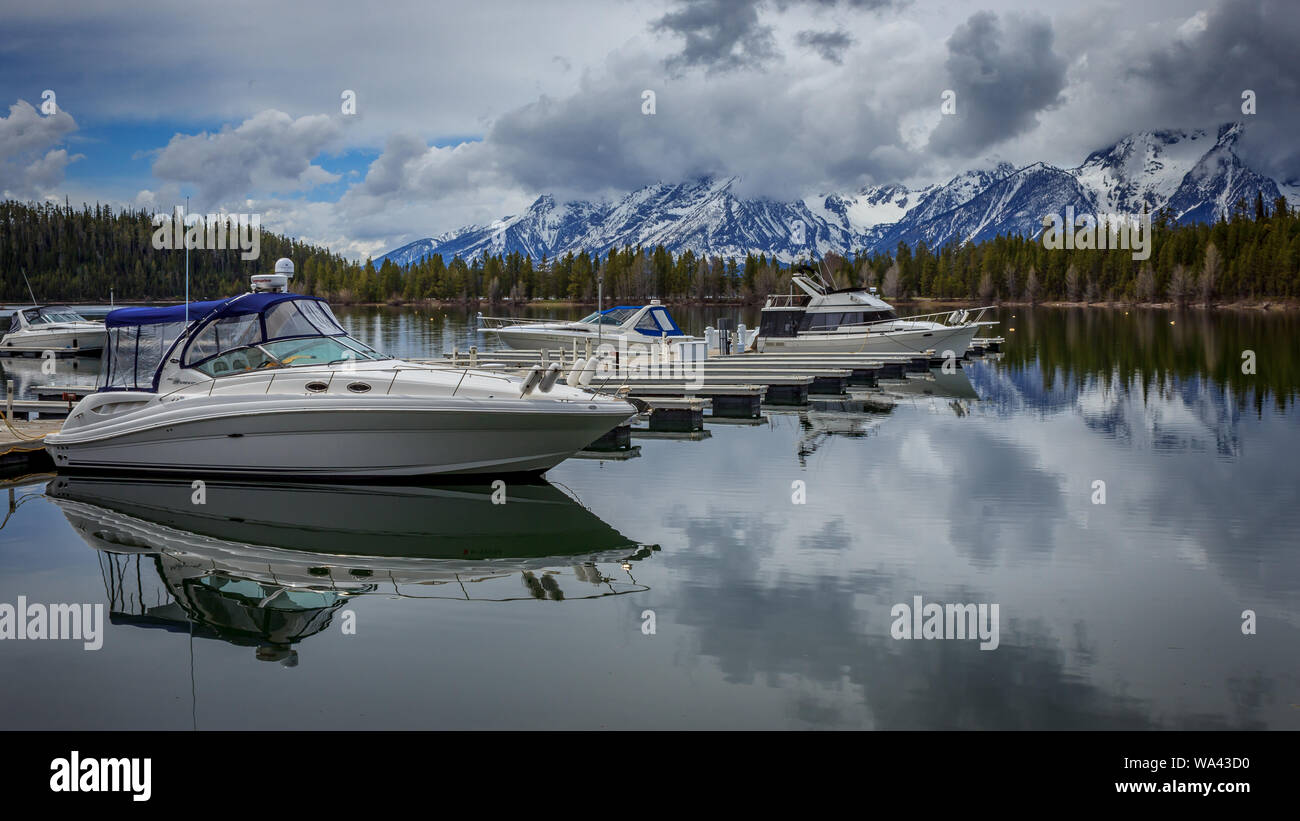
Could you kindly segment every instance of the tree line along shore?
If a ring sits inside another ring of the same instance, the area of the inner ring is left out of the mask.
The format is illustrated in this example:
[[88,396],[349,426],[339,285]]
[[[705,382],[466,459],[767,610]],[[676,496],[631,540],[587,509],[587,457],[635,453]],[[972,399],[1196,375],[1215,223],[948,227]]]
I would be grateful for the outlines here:
[[[1240,201],[1216,223],[1176,224],[1168,212],[1153,214],[1151,254],[1138,260],[1128,250],[1048,249],[1042,241],[1017,235],[937,248],[900,243],[891,253],[827,254],[812,264],[837,287],[876,287],[886,299],[1017,304],[1083,304],[1248,307],[1295,307],[1300,300],[1300,213],[1281,198],[1269,204],[1258,198],[1253,204]],[[536,259],[520,253],[488,255],[472,260],[435,255],[407,266],[351,260],[329,249],[263,230],[258,260],[242,260],[239,250],[190,250],[190,298],[213,298],[244,291],[249,276],[267,271],[270,259],[291,257],[297,269],[293,290],[326,298],[337,304],[569,303],[590,304],[596,301],[598,277],[606,299],[624,303],[656,298],[675,303],[751,304],[788,289],[791,267],[761,253],[740,259],[671,252],[662,247],[629,247]],[[152,214],[145,210],[0,201],[0,302],[29,302],[24,274],[41,302],[155,301],[179,300],[184,294],[184,251],[154,249]]]

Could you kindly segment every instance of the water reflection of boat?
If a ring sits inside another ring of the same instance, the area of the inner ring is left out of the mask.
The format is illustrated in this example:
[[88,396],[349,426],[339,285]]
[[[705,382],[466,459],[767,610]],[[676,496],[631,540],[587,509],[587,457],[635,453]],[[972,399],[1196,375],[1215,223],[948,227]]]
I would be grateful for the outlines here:
[[[198,487],[179,480],[59,476],[45,489],[83,539],[101,554],[113,623],[168,629],[257,648],[260,660],[296,660],[295,644],[325,629],[346,600],[375,591],[406,598],[567,599],[615,595],[647,589],[630,576],[630,564],[658,548],[636,545],[554,485],[540,483],[474,487],[295,485],[212,481]],[[157,581],[140,571],[152,564]]]
[[950,372],[945,372],[943,368],[931,368],[928,374],[923,374],[902,380],[880,380],[880,387],[883,393],[910,396],[929,396],[958,399],[975,400],[979,398],[964,368],[955,368]]

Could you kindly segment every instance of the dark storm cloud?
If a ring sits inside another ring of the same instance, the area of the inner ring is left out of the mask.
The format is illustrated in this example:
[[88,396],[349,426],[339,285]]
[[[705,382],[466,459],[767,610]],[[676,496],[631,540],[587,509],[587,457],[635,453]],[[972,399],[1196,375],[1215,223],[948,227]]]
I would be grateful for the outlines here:
[[[921,155],[897,149],[897,111],[890,107],[909,95],[889,92],[896,80],[889,78],[866,99],[851,83],[832,83],[812,93],[793,83],[758,83],[736,72],[712,77],[708,82],[669,82],[656,55],[641,55],[612,60],[605,75],[588,79],[579,93],[563,99],[546,98],[497,118],[484,141],[485,151],[474,159],[489,162],[496,171],[528,191],[587,196],[632,190],[659,181],[673,184],[702,175],[741,176],[745,189],[739,193],[787,199],[806,195],[808,186],[819,186],[832,173],[848,178],[896,179],[914,168]],[[656,93],[656,114],[643,114],[643,92]]]
[[799,32],[796,37],[796,43],[817,53],[824,59],[837,64],[841,64],[843,53],[854,41],[851,35],[843,29],[831,31],[819,31],[807,30]]
[[652,29],[677,35],[684,39],[682,50],[668,61],[670,66],[685,67],[704,65],[713,70],[722,71],[760,65],[778,55],[771,27],[759,23],[759,4],[750,0],[679,0],[677,8],[652,23]]
[[1002,18],[991,12],[978,12],[954,30],[947,42],[946,70],[950,89],[956,92],[956,115],[944,117],[930,139],[929,148],[942,155],[970,155],[1035,128],[1038,113],[1056,105],[1066,84],[1067,61],[1053,50],[1054,33],[1048,20],[1009,16]]
[[[1233,120],[1245,121],[1247,127],[1241,149],[1247,160],[1259,171],[1292,180],[1300,177],[1300,151],[1294,137],[1300,130],[1300,16],[1290,0],[1223,0],[1205,14],[1203,31],[1192,25],[1182,36],[1141,57],[1132,73],[1148,86],[1153,119],[1166,124],[1206,126]],[[1255,92],[1256,113],[1250,116],[1242,112],[1244,90]]]
[[[712,72],[758,67],[780,56],[771,27],[760,21],[759,12],[770,5],[760,0],[676,0],[675,8],[651,24],[652,30],[679,36],[685,41],[682,50],[668,60],[668,66],[675,68],[705,66]],[[857,10],[879,10],[895,5],[895,0],[778,0],[770,6],[781,12],[800,6],[818,9],[847,8]],[[824,32],[807,31],[799,33],[799,45],[811,45],[826,59],[838,63],[840,53],[852,41],[846,32]],[[804,35],[812,35],[818,42],[804,43]]]

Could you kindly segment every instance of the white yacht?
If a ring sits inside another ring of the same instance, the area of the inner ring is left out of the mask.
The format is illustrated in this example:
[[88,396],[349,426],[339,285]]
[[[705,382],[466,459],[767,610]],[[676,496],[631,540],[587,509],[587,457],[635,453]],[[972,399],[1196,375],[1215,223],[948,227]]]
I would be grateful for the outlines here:
[[858,288],[834,289],[814,271],[793,274],[791,284],[800,291],[769,296],[762,310],[758,344],[761,351],[798,352],[912,353],[931,350],[935,359],[947,358],[949,350],[957,358],[963,357],[980,328],[998,323],[980,320],[988,307],[899,318],[891,305],[880,299],[873,288],[869,291]]
[[628,402],[557,383],[559,368],[535,369],[523,378],[465,369],[425,366],[386,357],[347,335],[323,299],[285,292],[293,264],[282,259],[276,276],[254,277],[255,291],[228,299],[159,308],[122,308],[106,318],[108,337],[97,390],[76,405],[60,431],[46,437],[46,447],[59,471],[111,470],[192,475],[208,474],[274,477],[380,477],[472,474],[535,473],[547,470],[637,413]]
[[534,319],[522,319],[478,316],[479,330],[494,335],[506,346],[517,349],[537,350],[572,349],[576,345],[581,349],[589,339],[594,346],[602,344],[620,345],[620,341],[630,344],[646,345],[661,340],[671,343],[696,340],[682,332],[665,307],[657,299],[645,306],[621,306],[597,311],[577,321],[538,321]]
[[46,350],[74,350],[87,353],[97,353],[105,346],[105,326],[101,323],[88,321],[66,306],[35,306],[17,310],[13,313],[8,330],[0,339],[0,347],[41,349]]

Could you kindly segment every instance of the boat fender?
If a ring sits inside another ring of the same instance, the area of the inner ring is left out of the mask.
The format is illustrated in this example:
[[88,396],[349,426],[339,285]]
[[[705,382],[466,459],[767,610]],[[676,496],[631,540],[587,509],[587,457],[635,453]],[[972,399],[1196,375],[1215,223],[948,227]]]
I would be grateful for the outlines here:
[[590,357],[586,362],[579,376],[578,384],[583,387],[587,387],[591,382],[595,374],[597,362],[595,357]]
[[524,382],[520,396],[522,398],[527,396],[533,392],[541,382],[544,376],[543,369],[539,366],[535,365],[530,370]]
[[577,385],[582,372],[585,368],[586,364],[586,359],[582,357],[578,357],[574,362],[566,378],[566,382],[570,385]]
[[553,363],[547,369],[542,379],[538,388],[542,393],[549,393],[552,389],[560,376],[562,371],[561,366],[557,363]]

